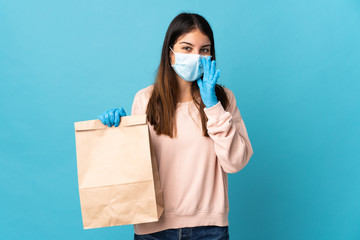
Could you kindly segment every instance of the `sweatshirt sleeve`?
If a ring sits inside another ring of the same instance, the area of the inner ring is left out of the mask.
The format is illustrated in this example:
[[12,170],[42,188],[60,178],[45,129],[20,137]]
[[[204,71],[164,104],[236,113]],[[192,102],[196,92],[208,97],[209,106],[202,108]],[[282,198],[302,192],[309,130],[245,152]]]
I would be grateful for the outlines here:
[[138,115],[145,114],[150,95],[152,89],[152,85],[148,87],[140,90],[135,94],[134,99],[132,104],[131,115]]
[[131,115],[138,115],[143,113],[144,112],[140,99],[139,93],[138,92],[135,96],[132,104]]
[[236,105],[235,96],[229,89],[225,88],[229,99],[229,106],[226,112],[220,102],[209,108],[204,109],[208,119],[207,124],[208,134],[213,139],[216,154],[219,162],[225,172],[230,173],[235,173],[241,170],[247,164],[253,153],[253,151],[247,132],[245,125],[239,110]]

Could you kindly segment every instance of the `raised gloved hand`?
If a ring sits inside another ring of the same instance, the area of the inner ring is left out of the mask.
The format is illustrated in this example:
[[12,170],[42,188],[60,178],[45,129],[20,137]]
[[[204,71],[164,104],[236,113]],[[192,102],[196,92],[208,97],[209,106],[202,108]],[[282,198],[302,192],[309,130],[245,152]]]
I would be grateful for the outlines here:
[[199,87],[200,93],[202,100],[207,108],[209,108],[217,104],[218,102],[215,91],[215,86],[220,74],[220,70],[219,69],[215,71],[216,65],[216,64],[215,60],[211,61],[210,57],[205,57],[207,58],[201,58],[201,61],[204,71],[203,77],[197,80],[197,83]]
[[106,111],[98,117],[101,122],[105,125],[109,125],[107,126],[110,127],[113,125],[116,127],[119,126],[121,117],[126,116],[125,110],[121,107],[119,108],[114,108]]

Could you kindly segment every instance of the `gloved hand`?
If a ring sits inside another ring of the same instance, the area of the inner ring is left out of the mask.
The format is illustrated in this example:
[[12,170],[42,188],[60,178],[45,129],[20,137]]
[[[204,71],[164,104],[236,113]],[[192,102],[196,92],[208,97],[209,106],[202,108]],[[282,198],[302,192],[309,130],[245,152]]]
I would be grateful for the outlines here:
[[120,123],[120,118],[124,116],[126,116],[125,110],[121,107],[119,108],[114,108],[106,111],[98,117],[101,122],[105,125],[109,125],[107,126],[110,127],[113,125],[115,125],[115,127],[118,127]]
[[218,102],[215,92],[215,86],[220,74],[220,70],[219,69],[215,71],[215,67],[216,63],[215,60],[211,61],[209,56],[205,58],[201,58],[201,61],[204,71],[203,77],[197,80],[197,83],[199,87],[200,93],[202,100],[207,108],[209,108],[217,104]]

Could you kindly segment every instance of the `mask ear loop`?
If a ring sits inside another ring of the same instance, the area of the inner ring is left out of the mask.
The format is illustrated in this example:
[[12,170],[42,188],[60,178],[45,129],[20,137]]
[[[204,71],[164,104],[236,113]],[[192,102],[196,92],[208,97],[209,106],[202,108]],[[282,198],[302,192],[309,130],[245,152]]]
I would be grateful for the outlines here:
[[[175,54],[175,53],[171,47],[169,45],[170,50]],[[170,66],[174,66],[171,64],[171,59],[169,59],[170,63]]]
[[171,47],[169,45],[170,50],[174,53],[175,53]]

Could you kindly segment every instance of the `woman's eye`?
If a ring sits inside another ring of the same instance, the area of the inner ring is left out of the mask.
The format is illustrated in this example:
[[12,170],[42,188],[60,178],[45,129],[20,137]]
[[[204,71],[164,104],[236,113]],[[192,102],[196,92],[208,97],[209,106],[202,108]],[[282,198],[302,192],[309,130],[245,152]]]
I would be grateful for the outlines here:
[[209,51],[209,49],[204,49],[202,50],[204,53],[208,53]]
[[191,50],[191,48],[189,47],[183,47],[182,49],[186,50],[187,51]]

